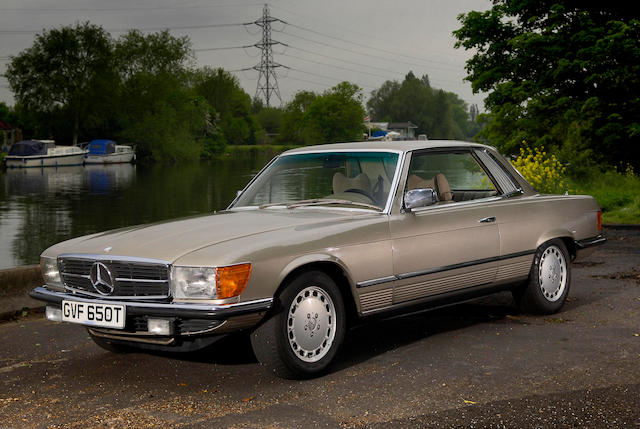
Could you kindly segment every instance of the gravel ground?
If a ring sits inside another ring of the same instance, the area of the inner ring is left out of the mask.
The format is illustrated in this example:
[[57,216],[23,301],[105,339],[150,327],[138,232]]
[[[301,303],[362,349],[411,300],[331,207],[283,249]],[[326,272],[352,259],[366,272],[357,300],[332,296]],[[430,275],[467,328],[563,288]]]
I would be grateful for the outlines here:
[[547,428],[554,427],[640,427],[640,230],[607,230],[609,241],[590,257],[574,265],[570,297],[562,312],[552,316],[532,316],[519,313],[513,306],[510,294],[504,293],[444,309],[370,323],[352,330],[330,373],[320,378],[306,381],[280,380],[265,374],[256,362],[246,337],[232,337],[218,343],[214,349],[187,355],[134,353],[114,355],[95,346],[81,327],[47,322],[40,314],[0,324],[0,427],[220,427],[243,428],[268,427],[443,427]]

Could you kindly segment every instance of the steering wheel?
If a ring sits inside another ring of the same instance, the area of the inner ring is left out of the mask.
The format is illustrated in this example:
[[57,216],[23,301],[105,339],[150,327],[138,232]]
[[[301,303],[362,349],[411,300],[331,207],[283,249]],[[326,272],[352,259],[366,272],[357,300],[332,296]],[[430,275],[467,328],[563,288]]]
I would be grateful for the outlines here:
[[355,188],[351,188],[344,191],[345,193],[349,192],[359,194],[364,196],[368,198],[373,202],[375,202],[375,200],[372,195],[371,195],[367,192],[361,189]]

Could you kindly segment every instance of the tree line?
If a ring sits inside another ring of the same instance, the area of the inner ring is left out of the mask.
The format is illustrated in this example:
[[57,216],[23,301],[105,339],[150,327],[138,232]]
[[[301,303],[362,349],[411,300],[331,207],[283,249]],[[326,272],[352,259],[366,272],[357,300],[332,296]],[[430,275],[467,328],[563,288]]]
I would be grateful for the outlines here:
[[[282,107],[267,107],[258,99],[252,99],[240,86],[236,77],[221,68],[196,67],[189,38],[172,36],[168,31],[146,34],[133,30],[116,39],[100,27],[87,22],[49,30],[37,35],[32,46],[11,58],[5,74],[16,101],[12,109],[1,110],[0,114],[24,130],[25,137],[54,139],[59,142],[75,144],[95,138],[112,138],[137,145],[139,157],[154,160],[177,160],[210,157],[222,151],[227,144],[248,145],[266,143],[302,145],[361,140],[365,130],[362,88],[345,81],[323,92],[300,91]],[[430,138],[471,138],[477,131],[464,102],[454,94],[431,88],[426,76],[419,80],[410,72],[403,82],[389,81],[373,92],[367,106],[374,119],[380,121],[411,121],[418,126],[418,132],[428,134]]]
[[[549,148],[574,172],[588,165],[632,165],[640,169],[640,16],[636,10],[617,3],[595,4],[562,0],[494,0],[488,11],[471,11],[458,17],[461,27],[454,32],[457,47],[475,51],[465,67],[474,92],[486,93],[485,113],[480,114],[476,105],[468,106],[456,94],[431,87],[428,76],[417,77],[410,71],[402,81],[388,81],[372,92],[366,106],[373,121],[410,121],[418,126],[418,132],[432,138],[474,139],[497,147],[504,153],[516,155],[523,145]],[[62,142],[75,142],[98,137],[121,139],[137,144],[141,156],[153,159],[190,159],[217,154],[225,145],[271,143],[302,144],[356,140],[362,137],[364,112],[362,89],[346,81],[324,92],[300,91],[283,108],[266,107],[243,91],[235,77],[221,68],[196,68],[189,39],[172,37],[167,31],[145,35],[134,29],[115,40],[99,26],[86,23],[42,32],[28,49],[11,58],[5,74],[17,101],[11,110],[0,104],[0,115],[24,129],[26,137],[53,138]]]

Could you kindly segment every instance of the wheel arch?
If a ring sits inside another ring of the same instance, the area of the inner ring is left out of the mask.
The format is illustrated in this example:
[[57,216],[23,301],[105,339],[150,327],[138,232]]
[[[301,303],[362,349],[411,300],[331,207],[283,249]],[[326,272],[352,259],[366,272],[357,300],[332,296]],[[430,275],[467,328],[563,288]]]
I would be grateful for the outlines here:
[[541,246],[546,243],[552,240],[557,239],[562,241],[570,255],[570,259],[573,260],[575,259],[577,252],[575,241],[571,232],[565,229],[554,229],[545,233],[541,235],[536,244],[536,250]]
[[290,281],[300,274],[306,271],[317,270],[325,273],[335,282],[341,295],[347,315],[347,324],[351,323],[358,317],[356,295],[354,292],[355,284],[349,272],[344,264],[337,258],[330,255],[317,254],[313,255],[308,255],[298,258],[287,265],[282,271],[278,282],[278,286],[273,297],[278,297]]

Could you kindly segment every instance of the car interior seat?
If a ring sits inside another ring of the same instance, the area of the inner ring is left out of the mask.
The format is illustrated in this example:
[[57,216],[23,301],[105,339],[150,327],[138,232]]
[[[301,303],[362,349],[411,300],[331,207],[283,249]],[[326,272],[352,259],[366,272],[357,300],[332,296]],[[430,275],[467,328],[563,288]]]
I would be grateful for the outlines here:
[[371,197],[371,182],[369,178],[365,173],[361,173],[353,178],[349,178],[340,172],[336,172],[333,177],[333,193],[338,194],[351,191],[352,192],[361,193]]

